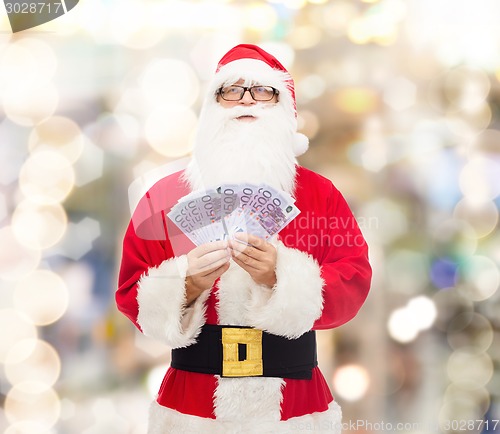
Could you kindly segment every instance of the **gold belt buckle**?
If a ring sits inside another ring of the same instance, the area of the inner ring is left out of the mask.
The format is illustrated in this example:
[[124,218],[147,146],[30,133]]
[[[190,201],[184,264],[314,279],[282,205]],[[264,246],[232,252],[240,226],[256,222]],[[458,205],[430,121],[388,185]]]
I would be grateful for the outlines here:
[[[222,368],[222,377],[229,377],[263,376],[262,346],[262,330],[247,328],[222,328],[223,361]],[[239,360],[239,345],[246,345],[246,356],[245,360]]]

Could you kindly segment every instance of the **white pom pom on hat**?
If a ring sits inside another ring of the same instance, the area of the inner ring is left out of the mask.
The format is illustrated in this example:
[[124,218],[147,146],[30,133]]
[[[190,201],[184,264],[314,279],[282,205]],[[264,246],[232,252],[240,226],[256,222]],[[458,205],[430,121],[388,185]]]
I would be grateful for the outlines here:
[[308,137],[301,133],[296,132],[294,136],[293,150],[295,156],[299,156],[305,153],[308,149],[309,145],[309,141]]
[[[215,76],[211,87],[214,92],[222,85],[231,81],[236,81],[240,79],[249,79],[263,84],[272,86],[280,91],[280,103],[283,103],[290,112],[290,116],[296,119],[297,115],[294,83],[292,78],[286,69],[275,57],[256,45],[248,44],[241,44],[234,47],[225,54],[218,63]],[[292,145],[295,156],[299,156],[303,154],[307,151],[309,144],[309,139],[303,134],[296,132],[294,138]]]

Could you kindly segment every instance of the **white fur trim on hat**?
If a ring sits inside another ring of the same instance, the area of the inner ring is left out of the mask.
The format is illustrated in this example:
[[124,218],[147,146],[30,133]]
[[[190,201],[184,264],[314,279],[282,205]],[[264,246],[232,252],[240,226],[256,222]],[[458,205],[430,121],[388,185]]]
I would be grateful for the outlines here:
[[[276,88],[281,92],[288,92],[288,87],[292,81],[291,76],[286,72],[274,69],[264,62],[256,59],[240,59],[231,62],[221,67],[220,70],[216,73],[212,82],[211,90],[215,91],[222,85],[235,82],[241,79],[250,81],[264,85],[268,85]],[[290,101],[292,99],[290,94]]]
[[186,307],[185,279],[188,265],[186,255],[163,261],[159,266],[150,268],[146,274],[142,276],[138,283],[138,293],[137,298],[139,309],[137,320],[144,334],[163,342],[173,348],[185,347],[194,343],[205,322],[206,301],[210,293],[209,289],[204,291],[190,307]]

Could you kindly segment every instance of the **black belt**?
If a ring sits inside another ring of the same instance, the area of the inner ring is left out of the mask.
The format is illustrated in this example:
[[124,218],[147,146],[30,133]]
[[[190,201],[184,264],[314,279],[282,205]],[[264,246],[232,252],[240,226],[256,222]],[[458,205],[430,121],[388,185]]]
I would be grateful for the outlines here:
[[316,344],[315,331],[310,331],[295,339],[290,339],[272,334],[256,329],[247,327],[212,325],[204,325],[195,343],[187,347],[172,350],[172,356],[171,367],[178,369],[193,372],[217,375],[224,377],[247,377],[251,376],[274,377],[297,379],[312,379],[312,369],[317,366]]

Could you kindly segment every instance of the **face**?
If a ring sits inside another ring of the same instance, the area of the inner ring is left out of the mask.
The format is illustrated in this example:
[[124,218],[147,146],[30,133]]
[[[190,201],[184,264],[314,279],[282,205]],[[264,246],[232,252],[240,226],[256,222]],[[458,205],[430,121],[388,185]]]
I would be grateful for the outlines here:
[[[268,106],[276,104],[278,101],[278,96],[276,93],[271,100],[267,101],[255,101],[251,95],[249,91],[245,91],[243,97],[238,101],[226,101],[217,94],[217,101],[222,107],[227,108],[232,108],[236,106],[249,107],[249,106],[260,105]],[[240,116],[234,119],[243,122],[252,122],[256,119],[254,116],[250,116],[244,115],[245,116]],[[245,80],[241,79],[233,84],[243,86]]]

